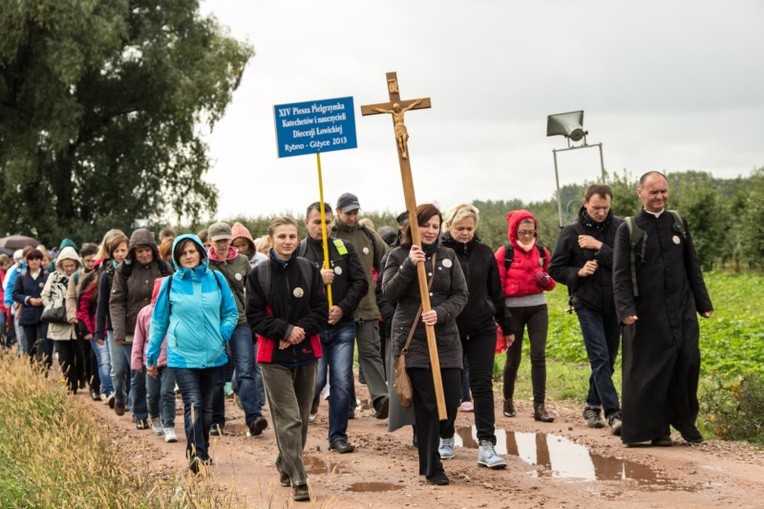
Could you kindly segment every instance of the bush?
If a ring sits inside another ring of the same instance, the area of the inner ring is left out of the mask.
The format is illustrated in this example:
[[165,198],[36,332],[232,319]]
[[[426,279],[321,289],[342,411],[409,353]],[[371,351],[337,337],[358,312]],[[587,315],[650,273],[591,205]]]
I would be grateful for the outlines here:
[[714,377],[705,387],[700,397],[701,413],[705,426],[719,438],[730,440],[745,440],[764,447],[764,379],[757,374],[751,373],[731,382],[726,382],[719,376]]

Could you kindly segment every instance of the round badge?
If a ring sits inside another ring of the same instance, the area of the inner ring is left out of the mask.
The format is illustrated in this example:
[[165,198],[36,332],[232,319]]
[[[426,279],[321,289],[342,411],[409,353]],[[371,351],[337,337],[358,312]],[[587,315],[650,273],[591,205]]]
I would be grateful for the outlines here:
[[243,278],[242,274],[241,273],[237,273],[235,274],[235,278],[237,281],[241,281]]
[[39,287],[42,288],[44,287],[44,283],[40,282],[42,283],[39,283]]
[[294,297],[299,298],[300,298],[304,295],[304,291],[302,288],[298,287],[294,289],[293,292]]
[[442,265],[447,268],[450,268],[452,265],[452,261],[449,259],[445,259],[442,261]]
[[672,238],[672,241],[675,243],[673,244],[679,245],[680,243],[680,238],[676,235],[675,234]]
[[368,255],[370,251],[368,247],[364,247],[362,250],[365,255]]
[[335,268],[334,266],[334,271],[336,275],[341,275],[342,273],[343,272],[341,267],[340,266],[336,266]]

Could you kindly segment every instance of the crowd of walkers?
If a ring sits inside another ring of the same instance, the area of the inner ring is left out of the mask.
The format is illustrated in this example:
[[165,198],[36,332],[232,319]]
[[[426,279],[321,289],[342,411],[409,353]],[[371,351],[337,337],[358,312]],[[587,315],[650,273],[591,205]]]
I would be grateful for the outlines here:
[[[419,460],[419,472],[430,485],[450,484],[443,462],[455,456],[455,421],[458,410],[473,412],[478,446],[477,466],[500,470],[508,465],[496,450],[493,375],[495,353],[507,351],[503,375],[503,416],[516,417],[515,386],[525,333],[529,336],[534,420],[548,424],[556,418],[546,409],[546,347],[549,317],[544,293],[555,288],[556,280],[568,286],[593,370],[583,412],[588,427],[603,428],[602,410],[612,434],[621,436],[627,445],[648,440],[659,446],[671,445],[667,426],[674,425],[690,443],[703,441],[693,424],[698,411],[692,395],[697,333],[679,348],[679,357],[663,366],[665,376],[652,385],[678,406],[675,414],[647,422],[637,389],[624,419],[612,379],[622,325],[629,338],[640,332],[634,307],[617,308],[617,298],[639,305],[639,298],[613,287],[613,274],[634,274],[634,284],[651,272],[629,266],[628,235],[610,210],[613,190],[601,184],[588,188],[577,222],[563,231],[553,254],[538,242],[538,220],[526,209],[507,213],[507,243],[494,250],[478,239],[479,212],[472,204],[460,204],[443,213],[433,204],[418,205],[415,217],[398,216],[399,230],[384,226],[378,231],[359,215],[361,202],[350,192],[340,196],[334,209],[327,203],[310,203],[303,220],[308,235],[301,239],[299,222],[289,217],[274,218],[265,236],[255,240],[244,225],[217,222],[197,234],[181,234],[165,228],[157,236],[141,227],[130,234],[110,229],[99,244],[78,245],[66,238],[55,251],[33,245],[0,258],[6,312],[2,316],[2,343],[26,356],[46,374],[57,356],[69,393],[87,390],[94,401],[102,401],[120,417],[129,412],[137,430],[150,430],[168,442],[177,442],[175,393],[181,393],[187,457],[191,471],[198,473],[210,466],[210,436],[225,433],[225,396],[233,395],[243,408],[249,436],[259,436],[270,426],[261,409],[267,404],[279,452],[276,462],[280,485],[291,488],[294,501],[311,499],[303,456],[309,423],[315,420],[322,399],[328,399],[328,449],[342,454],[356,451],[348,435],[348,421],[355,417],[354,350],[358,344],[358,378],[368,386],[375,419],[387,419],[390,432],[410,424]],[[658,194],[668,195],[663,176],[653,171],[642,178],[638,192],[649,218],[664,217]],[[413,389],[413,404],[406,409],[395,394],[393,364],[403,354]],[[624,388],[630,387],[646,368],[632,354],[635,344],[624,350]],[[431,308],[423,310],[417,266],[424,265]],[[434,328],[440,371],[434,378],[427,328]],[[670,242],[693,253],[686,222]],[[441,380],[447,418],[438,419],[436,378]],[[705,287],[696,297],[700,314],[712,314]],[[617,232],[625,238],[620,254],[614,246]],[[684,377],[685,394],[678,394],[673,384]],[[690,270],[694,288],[700,288],[703,280]],[[419,243],[415,242],[411,219],[418,225]],[[658,405],[660,394],[652,393],[648,403]]]

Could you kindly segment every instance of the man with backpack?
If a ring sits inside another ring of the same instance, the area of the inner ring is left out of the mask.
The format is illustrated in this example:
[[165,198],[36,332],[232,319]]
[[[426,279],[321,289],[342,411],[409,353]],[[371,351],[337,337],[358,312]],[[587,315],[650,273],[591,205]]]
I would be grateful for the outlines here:
[[698,314],[706,318],[712,315],[713,307],[705,285],[687,223],[677,212],[667,210],[668,181],[661,172],[651,171],[640,177],[637,194],[643,204],[643,210],[632,218],[626,218],[616,234],[613,270],[614,295],[617,314],[623,329],[623,415],[622,440],[627,446],[649,441],[653,446],[671,446],[670,425],[678,430],[687,442],[695,444],[704,442],[695,425],[699,407],[697,396],[700,362]]
[[320,271],[324,285],[331,289],[331,303],[329,311],[327,328],[320,333],[323,355],[319,362],[311,416],[315,414],[313,408],[317,409],[320,393],[327,381],[327,370],[329,374],[330,389],[329,404],[329,449],[341,454],[353,452],[355,448],[348,440],[347,434],[349,401],[353,382],[353,360],[355,329],[353,314],[362,299],[368,292],[368,282],[362,265],[354,247],[350,242],[328,237],[328,264],[324,265],[322,222],[331,223],[332,217],[331,208],[325,203],[325,219],[321,217],[320,205],[317,201],[307,208],[305,222],[309,236],[302,240],[298,248],[298,255],[315,263]]
[[611,187],[604,184],[593,184],[586,189],[577,221],[561,230],[550,264],[549,273],[554,279],[568,287],[572,308],[576,311],[591,368],[588,392],[583,412],[589,428],[604,428],[600,415],[603,410],[612,434],[619,435],[622,427],[622,416],[617,392],[612,380],[613,371],[620,344],[620,328],[613,297],[612,269],[615,234],[622,220],[612,214],[611,206],[613,194]]

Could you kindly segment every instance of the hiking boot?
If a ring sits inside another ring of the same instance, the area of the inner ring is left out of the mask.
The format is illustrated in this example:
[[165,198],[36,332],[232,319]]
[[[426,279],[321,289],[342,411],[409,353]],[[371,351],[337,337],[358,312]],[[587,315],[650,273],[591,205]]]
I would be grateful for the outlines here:
[[386,419],[389,414],[389,396],[383,396],[379,401],[379,403],[375,406],[376,408],[375,417],[378,419]]
[[150,426],[154,434],[158,436],[163,435],[164,431],[163,427],[159,418],[151,418],[150,421]]
[[494,444],[487,440],[481,440],[479,446],[479,452],[477,464],[480,466],[486,467],[490,469],[504,469],[507,465],[506,461],[500,456],[496,454]]
[[597,429],[605,427],[601,419],[600,414],[600,410],[589,406],[585,406],[583,412],[583,416],[587,423],[588,427]]
[[251,436],[257,436],[261,435],[268,425],[267,421],[264,417],[260,416],[255,418],[248,426],[249,430],[248,435]]
[[307,484],[301,484],[293,486],[292,496],[293,501],[310,501],[310,496],[309,489]]
[[610,416],[607,420],[610,427],[612,435],[619,436],[621,435],[622,425],[622,417],[619,411]]
[[145,419],[139,419],[135,418],[134,421],[137,430],[144,430],[149,429],[149,424],[147,420]]
[[450,481],[445,472],[441,471],[441,472],[436,473],[429,477],[426,477],[427,484],[436,485],[442,486],[450,484]]
[[124,415],[126,411],[126,407],[125,403],[115,402],[113,407],[116,415],[120,416]]
[[673,443],[669,435],[667,435],[651,440],[651,445],[653,446],[664,447],[668,447],[673,446]]
[[454,458],[455,455],[454,450],[454,437],[450,438],[441,438],[439,444],[438,452],[441,459],[445,460]]
[[503,413],[505,417],[515,417],[516,413],[512,399],[505,399],[504,402],[503,409]]
[[163,431],[165,438],[165,442],[168,443],[176,443],[178,440],[174,427],[165,427],[164,426]]
[[341,454],[352,453],[355,449],[355,445],[351,444],[345,440],[339,440],[334,441],[330,444],[329,449],[337,452]]
[[534,403],[534,420],[542,422],[550,423],[554,421],[554,417],[546,411],[544,403]]

